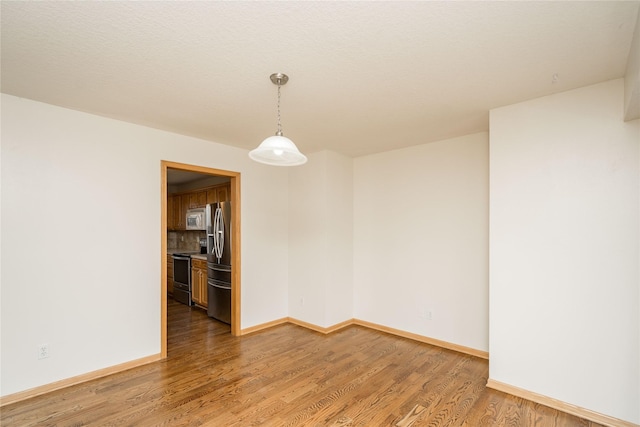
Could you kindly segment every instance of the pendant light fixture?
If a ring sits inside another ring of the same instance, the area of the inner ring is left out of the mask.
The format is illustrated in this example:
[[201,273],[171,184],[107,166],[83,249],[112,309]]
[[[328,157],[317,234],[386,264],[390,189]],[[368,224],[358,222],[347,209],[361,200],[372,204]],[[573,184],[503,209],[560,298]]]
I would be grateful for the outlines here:
[[281,86],[287,83],[289,79],[287,75],[280,73],[275,73],[270,76],[270,80],[278,87],[277,98],[277,131],[275,135],[267,138],[255,149],[249,152],[249,156],[252,160],[269,165],[280,166],[296,166],[306,163],[307,159],[297,148],[295,144],[290,139],[283,136],[280,118],[280,92]]

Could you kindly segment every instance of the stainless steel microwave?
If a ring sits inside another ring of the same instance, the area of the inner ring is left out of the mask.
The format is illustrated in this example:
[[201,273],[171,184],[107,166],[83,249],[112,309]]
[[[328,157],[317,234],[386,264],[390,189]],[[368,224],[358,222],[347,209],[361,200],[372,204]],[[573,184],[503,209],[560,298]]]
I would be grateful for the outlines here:
[[206,212],[204,208],[199,208],[197,209],[188,209],[186,216],[186,222],[185,222],[187,230],[206,230],[206,217],[205,219]]

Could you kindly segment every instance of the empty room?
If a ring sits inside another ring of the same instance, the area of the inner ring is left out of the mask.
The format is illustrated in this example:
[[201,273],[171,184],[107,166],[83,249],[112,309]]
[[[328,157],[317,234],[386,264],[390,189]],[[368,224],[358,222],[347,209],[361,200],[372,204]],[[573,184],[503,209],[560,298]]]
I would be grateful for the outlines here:
[[539,426],[640,427],[640,1],[143,1],[1,1],[0,11],[0,422],[3,426],[156,425],[253,426]]

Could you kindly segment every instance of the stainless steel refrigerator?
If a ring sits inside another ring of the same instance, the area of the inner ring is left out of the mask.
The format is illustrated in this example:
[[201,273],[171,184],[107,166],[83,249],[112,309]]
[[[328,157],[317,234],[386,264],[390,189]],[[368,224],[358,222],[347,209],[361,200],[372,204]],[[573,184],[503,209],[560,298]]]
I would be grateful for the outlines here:
[[231,273],[232,269],[231,260],[231,202],[220,202],[207,205],[206,210],[207,237],[208,303],[208,316],[228,324],[231,324]]

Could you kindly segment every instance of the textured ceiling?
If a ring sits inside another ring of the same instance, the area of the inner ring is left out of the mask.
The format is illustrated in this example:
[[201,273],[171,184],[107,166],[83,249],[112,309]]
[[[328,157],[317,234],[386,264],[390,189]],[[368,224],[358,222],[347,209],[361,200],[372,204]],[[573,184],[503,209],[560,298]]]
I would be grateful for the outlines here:
[[282,88],[282,123],[284,132],[305,154],[326,149],[357,156],[488,130],[488,109],[623,76],[640,2],[509,1],[505,2],[221,2],[217,1],[113,2],[53,2],[1,1],[1,90],[5,93],[249,149],[276,131],[276,88],[268,78],[273,71],[289,74],[290,82]]

